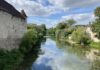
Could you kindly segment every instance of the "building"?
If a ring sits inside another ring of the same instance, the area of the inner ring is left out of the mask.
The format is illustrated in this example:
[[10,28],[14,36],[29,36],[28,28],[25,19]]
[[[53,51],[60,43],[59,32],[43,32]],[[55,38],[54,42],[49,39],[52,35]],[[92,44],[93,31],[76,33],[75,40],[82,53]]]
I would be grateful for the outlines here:
[[0,0],[0,48],[7,49],[9,50],[14,48],[18,48],[18,46],[20,42],[20,40],[26,31],[27,29],[26,25],[27,27],[26,19],[27,17],[23,9],[21,12],[19,12],[11,5],[4,0]]

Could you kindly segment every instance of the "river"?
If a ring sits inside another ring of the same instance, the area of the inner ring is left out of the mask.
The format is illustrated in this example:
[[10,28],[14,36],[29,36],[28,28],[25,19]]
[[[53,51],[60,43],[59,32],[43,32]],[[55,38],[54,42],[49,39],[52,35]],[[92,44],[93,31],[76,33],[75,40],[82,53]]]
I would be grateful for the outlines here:
[[[60,42],[58,43],[55,41],[48,38],[47,38],[46,42],[42,44],[41,45],[41,53],[38,54],[38,57],[36,61],[34,62],[33,63],[31,67],[31,70],[93,70],[95,69],[91,69],[92,64],[90,60],[87,58],[86,59],[86,55],[83,50],[81,50],[76,48],[76,49],[74,48],[73,50],[71,46],[65,45],[60,44]],[[98,70],[100,69],[96,69],[94,70]]]

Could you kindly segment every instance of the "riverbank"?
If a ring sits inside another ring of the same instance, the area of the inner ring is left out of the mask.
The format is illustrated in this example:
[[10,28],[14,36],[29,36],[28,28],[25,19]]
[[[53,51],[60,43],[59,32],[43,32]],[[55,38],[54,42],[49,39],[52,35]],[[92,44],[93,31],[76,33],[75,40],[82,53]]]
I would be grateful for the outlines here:
[[[38,38],[36,38],[37,41],[35,41],[35,39],[34,40],[29,40],[30,39],[25,37],[26,40],[22,41],[22,42],[24,42],[24,44],[23,45],[21,44],[21,45],[19,49],[13,49],[12,51],[5,51],[5,50],[0,50],[0,70],[15,70],[21,62],[24,61],[24,57],[26,57],[26,54],[29,53],[31,50],[34,51],[35,53],[33,54],[36,55],[38,53],[38,51],[37,52],[35,52],[36,49],[38,48],[39,49],[38,47],[39,47],[42,41],[42,38],[41,39],[38,37]],[[33,57],[34,58],[34,60],[37,58],[36,56]],[[36,43],[33,43],[29,41],[32,41]],[[25,42],[27,42],[25,43]],[[37,39],[38,39],[38,40]],[[26,40],[27,40],[27,41]]]
[[[96,41],[94,40],[98,38],[96,37],[94,35],[92,39],[89,33],[90,32],[87,32],[88,27],[78,26],[80,27],[76,27],[76,29],[68,31],[67,29],[56,30],[55,33],[56,34],[52,37],[54,37],[59,40],[64,41],[65,41],[71,45],[75,45],[83,47],[87,47],[96,49],[100,50],[100,42],[96,40]],[[95,37],[95,38],[94,39],[94,37]],[[98,40],[99,40],[100,39],[98,39]]]
[[99,14],[100,15],[99,13],[97,16],[97,12],[100,11],[100,7],[98,7],[94,10],[94,14],[97,18],[93,21],[95,22],[90,22],[90,23],[86,25],[80,25],[82,24],[79,25],[75,23],[77,22],[73,19],[63,20],[65,21],[59,22],[56,26],[56,27],[49,28],[47,32],[48,35],[53,36],[57,39],[61,40],[61,41],[65,40],[67,42],[72,45],[77,45],[85,47],[88,47],[100,50],[100,26],[99,28],[100,24],[99,25],[100,21],[99,22],[100,18]]
[[[78,45],[86,47],[87,46],[91,48],[97,49],[100,50],[100,42],[89,41],[91,42],[89,44],[85,46],[77,43],[76,42],[71,40],[72,39],[68,39],[64,41],[68,42],[70,45]],[[63,39],[62,38],[62,40],[63,40]]]
[[[89,52],[90,49],[86,48],[87,47],[72,46],[68,44],[64,41],[54,40],[56,39],[47,38],[46,42],[45,43],[41,45],[41,50],[43,53],[42,55],[41,53],[37,55],[39,56],[37,59],[33,64],[31,68],[31,70],[49,70],[57,68],[55,69],[60,70],[65,70],[63,69],[67,70],[65,69],[72,70],[84,70],[85,67],[85,70],[99,70],[100,68],[99,69],[100,64],[99,62],[95,62],[98,60],[91,61],[91,59],[95,59],[95,57],[89,57],[92,55],[90,54],[96,51],[94,50],[92,50]],[[85,56],[87,55],[88,57]]]
[[27,33],[25,33],[22,39],[18,49],[14,49],[10,51],[1,49],[0,52],[0,70],[16,70],[16,67],[17,69],[20,65],[25,59],[25,57],[29,57],[26,55],[31,54],[31,52],[34,52],[33,56],[34,54],[33,58],[35,59],[33,60],[34,62],[37,57],[37,55],[39,51],[41,43],[44,37],[44,34],[42,30],[38,28],[38,30],[36,29],[38,26],[35,27],[33,27],[33,28],[28,30]]

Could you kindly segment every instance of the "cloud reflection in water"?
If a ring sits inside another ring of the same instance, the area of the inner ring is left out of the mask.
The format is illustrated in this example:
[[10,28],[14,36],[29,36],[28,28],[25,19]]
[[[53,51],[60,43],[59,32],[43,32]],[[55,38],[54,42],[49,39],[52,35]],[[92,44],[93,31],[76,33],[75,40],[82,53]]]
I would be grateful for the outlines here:
[[56,43],[53,41],[49,39],[48,38],[45,44],[41,46],[41,50],[46,53],[42,54],[44,55],[39,55],[39,57],[33,65],[32,68],[32,70],[84,70],[85,67],[85,70],[89,70],[89,65],[87,61],[88,60],[82,59],[81,59],[73,53],[73,54],[68,52],[68,51],[65,52],[60,49],[59,50],[56,46]]

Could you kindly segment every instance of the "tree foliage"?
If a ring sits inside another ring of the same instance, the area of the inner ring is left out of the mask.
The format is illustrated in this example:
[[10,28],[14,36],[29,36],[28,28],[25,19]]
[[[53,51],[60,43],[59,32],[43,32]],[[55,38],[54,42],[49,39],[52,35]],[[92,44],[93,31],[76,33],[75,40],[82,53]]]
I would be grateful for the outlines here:
[[31,50],[32,52],[31,53],[34,52],[33,56],[35,61],[36,58],[38,57],[36,57],[38,52],[36,52],[36,50],[39,51],[39,46],[42,41],[44,35],[43,32],[44,32],[46,28],[45,29],[45,25],[38,26],[34,24],[31,25],[28,25],[27,29],[28,27],[28,32],[24,34],[23,38],[22,39],[20,45],[18,49],[14,49],[10,51],[5,50],[1,49],[3,50],[0,49],[0,70],[18,70],[16,69],[21,63],[22,62],[23,62],[27,53],[29,53]]
[[36,31],[41,35],[46,35],[46,29],[47,31],[45,24],[39,25],[33,24],[29,24],[28,26],[27,24],[27,28],[30,32],[30,30],[35,31]]
[[85,31],[84,28],[80,27],[78,27],[72,34],[72,40],[76,42],[77,43],[81,44],[82,45],[88,45],[90,43],[90,39],[88,35]]
[[56,28],[49,28],[47,31],[47,35],[54,36],[55,36]]
[[64,22],[62,22],[58,24],[56,28],[57,29],[64,29],[68,27],[66,23]]
[[75,24],[77,22],[73,19],[68,19],[70,20],[66,20],[58,24],[56,28],[59,29],[63,29],[68,28]]
[[100,18],[100,7],[98,7],[96,8],[94,13],[96,17]]
[[93,22],[92,26],[91,26],[93,31],[97,33],[97,37],[100,38],[100,7],[97,7],[95,10],[95,16],[97,17],[95,21]]
[[66,20],[67,25],[70,26],[74,25],[76,22],[74,19],[68,19],[70,20]]

